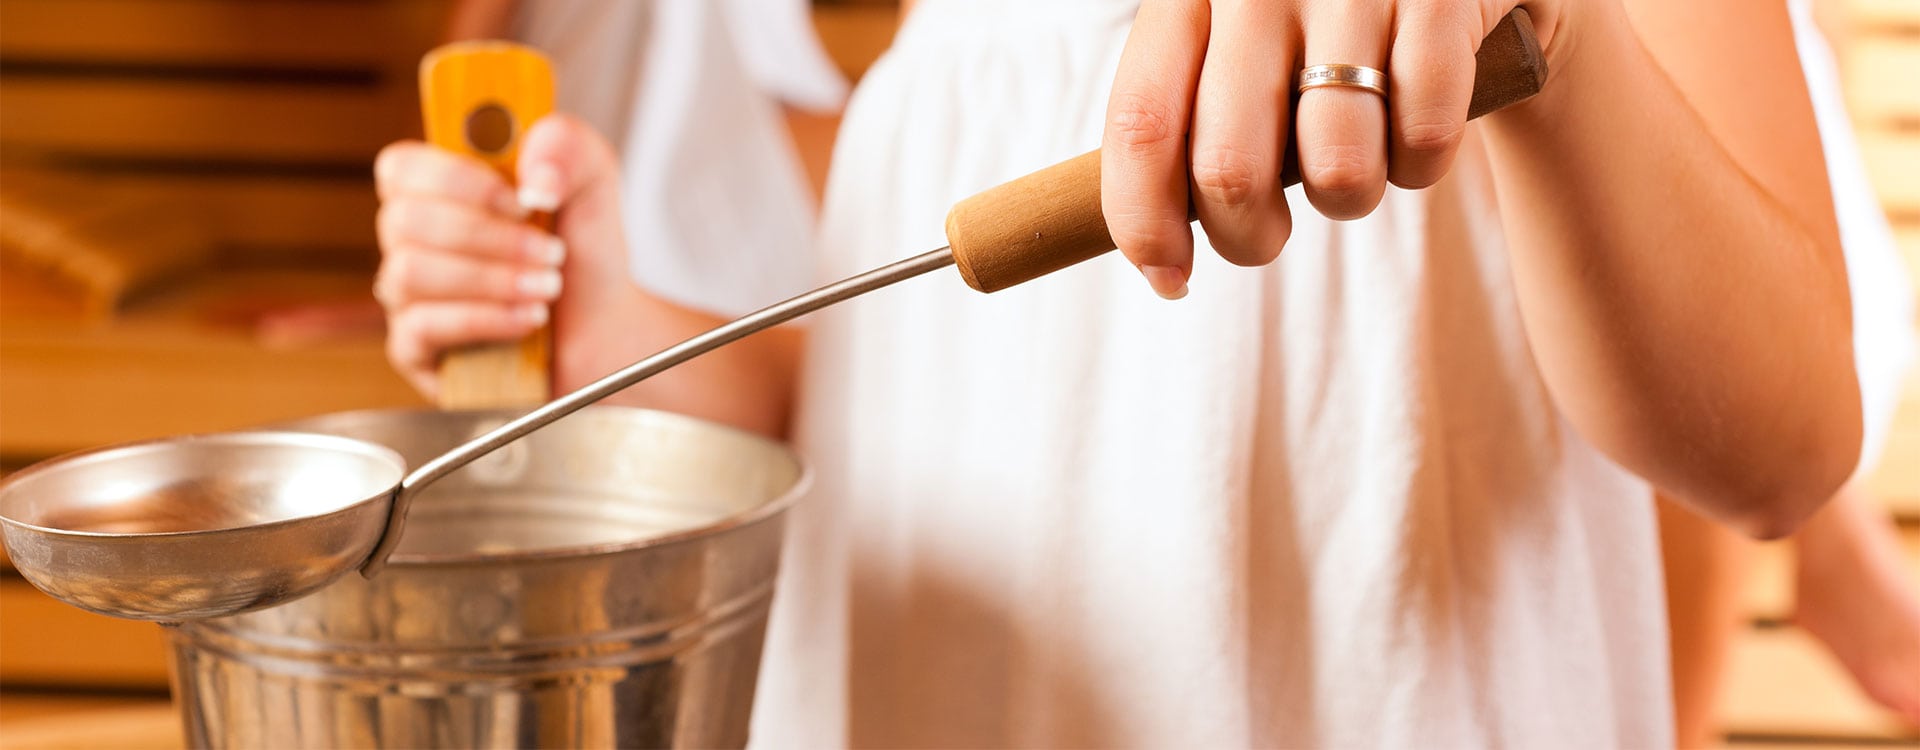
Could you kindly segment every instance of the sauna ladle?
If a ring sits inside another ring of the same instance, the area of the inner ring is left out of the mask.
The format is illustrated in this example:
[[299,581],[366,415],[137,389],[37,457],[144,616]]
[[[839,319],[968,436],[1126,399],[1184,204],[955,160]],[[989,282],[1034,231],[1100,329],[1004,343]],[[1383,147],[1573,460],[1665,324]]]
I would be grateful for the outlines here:
[[[15,565],[29,580],[58,599],[108,615],[166,621],[224,616],[288,601],[316,590],[356,567],[368,578],[380,572],[400,540],[409,506],[419,491],[455,470],[589,404],[730,342],[827,306],[954,264],[970,287],[994,292],[1114,250],[1101,210],[1097,150],[988,190],[956,205],[947,219],[948,246],[809,291],[700,334],[541,406],[408,472],[399,455],[379,445],[339,437],[265,432],[208,435],[125,445],[56,459],[24,470],[0,486],[0,527]],[[1470,118],[1531,97],[1545,81],[1545,64],[1525,11],[1515,10],[1481,44]]]

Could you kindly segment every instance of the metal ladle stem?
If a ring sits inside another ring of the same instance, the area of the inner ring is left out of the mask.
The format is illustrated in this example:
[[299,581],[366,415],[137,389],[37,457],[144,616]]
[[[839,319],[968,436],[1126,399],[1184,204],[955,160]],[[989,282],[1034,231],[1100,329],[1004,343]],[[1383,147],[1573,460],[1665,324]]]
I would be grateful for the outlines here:
[[953,264],[955,260],[949,248],[932,251],[830,284],[769,306],[688,339],[563,396],[428,461],[406,476],[397,488],[381,539],[359,571],[368,579],[379,573],[400,541],[408,509],[415,495],[423,488],[466,465],[546,425],[650,377],[724,345],[814,311]]

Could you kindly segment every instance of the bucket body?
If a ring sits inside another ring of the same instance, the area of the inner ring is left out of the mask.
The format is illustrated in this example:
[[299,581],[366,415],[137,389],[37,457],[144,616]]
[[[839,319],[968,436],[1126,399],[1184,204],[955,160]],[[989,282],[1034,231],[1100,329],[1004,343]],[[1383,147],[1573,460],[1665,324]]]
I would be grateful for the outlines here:
[[[417,499],[392,564],[371,582],[355,575],[290,604],[227,618],[185,623],[172,629],[173,688],[192,746],[218,748],[725,747],[744,746],[786,510],[808,479],[801,461],[774,442],[686,417],[636,409],[593,406],[441,480]],[[279,427],[380,441],[417,463],[506,420],[507,413],[379,411],[341,414]]]

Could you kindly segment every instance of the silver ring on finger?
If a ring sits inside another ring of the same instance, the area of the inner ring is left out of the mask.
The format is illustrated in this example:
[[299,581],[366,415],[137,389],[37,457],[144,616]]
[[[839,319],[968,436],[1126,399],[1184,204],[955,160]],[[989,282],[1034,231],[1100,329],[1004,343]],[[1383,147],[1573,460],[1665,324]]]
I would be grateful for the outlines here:
[[1297,92],[1304,92],[1313,88],[1332,87],[1342,87],[1366,90],[1383,97],[1387,97],[1386,76],[1381,70],[1365,66],[1341,64],[1322,64],[1309,66],[1301,70],[1297,78]]

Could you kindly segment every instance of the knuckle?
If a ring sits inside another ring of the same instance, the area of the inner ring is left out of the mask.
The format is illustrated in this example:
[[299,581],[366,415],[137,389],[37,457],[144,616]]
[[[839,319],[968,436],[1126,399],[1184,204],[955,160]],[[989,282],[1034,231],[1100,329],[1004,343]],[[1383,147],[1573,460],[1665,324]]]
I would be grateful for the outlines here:
[[398,309],[406,300],[405,290],[413,261],[410,255],[398,254],[389,257],[383,262],[376,276],[373,292],[377,300],[390,310]]
[[511,269],[497,268],[488,268],[475,273],[475,286],[491,290],[493,299],[505,301],[516,300],[533,295],[519,286],[519,273]]
[[526,226],[489,221],[484,225],[476,228],[475,248],[490,260],[531,265],[540,265],[541,261],[533,256],[531,248],[539,241],[537,231]]
[[1370,191],[1377,174],[1377,157],[1370,148],[1349,144],[1324,144],[1308,149],[1303,169],[1311,187],[1319,191],[1339,196],[1356,195]]
[[1114,144],[1129,149],[1139,151],[1162,147],[1179,139],[1182,133],[1169,107],[1151,97],[1135,92],[1116,94],[1110,105],[1108,134]]
[[403,312],[391,316],[389,323],[389,332],[385,344],[386,353],[390,361],[397,366],[404,369],[415,365],[422,347],[418,325],[414,316]]
[[1189,250],[1191,240],[1188,228],[1184,220],[1178,222],[1156,217],[1135,216],[1132,220],[1110,221],[1111,235],[1115,243],[1130,260],[1137,264],[1154,265],[1168,265],[1176,261],[1184,248]]
[[1267,181],[1263,161],[1250,151],[1230,146],[1215,145],[1196,152],[1192,160],[1191,173],[1195,187],[1208,202],[1231,207],[1244,207],[1256,201]]
[[1464,133],[1464,124],[1449,113],[1431,108],[1415,108],[1405,114],[1399,127],[1401,144],[1408,152],[1425,156],[1439,156],[1449,153],[1460,143]]
[[418,222],[419,207],[416,202],[404,199],[385,201],[379,207],[376,214],[376,228],[379,243],[391,253],[391,246],[406,238],[409,232]]

